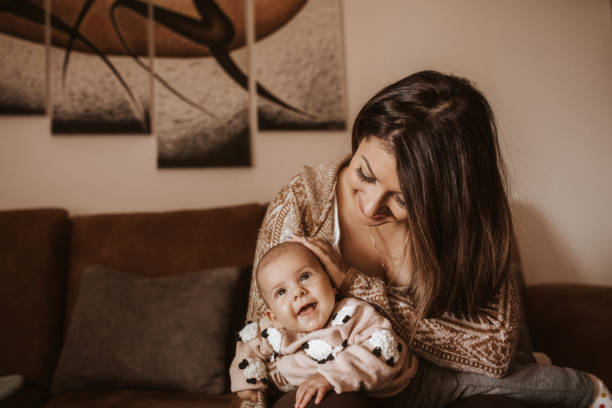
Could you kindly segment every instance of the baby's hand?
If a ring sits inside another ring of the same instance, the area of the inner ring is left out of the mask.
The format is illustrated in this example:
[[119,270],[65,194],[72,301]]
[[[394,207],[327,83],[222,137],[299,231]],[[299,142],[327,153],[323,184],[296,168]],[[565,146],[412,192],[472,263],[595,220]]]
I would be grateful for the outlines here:
[[333,387],[325,377],[317,373],[311,376],[297,388],[295,408],[305,408],[313,397],[316,395],[315,403],[318,404],[322,401],[326,393],[332,389]]
[[242,400],[250,400],[256,402],[257,400],[257,391],[255,390],[242,390],[244,391],[240,391],[236,392],[237,396]]

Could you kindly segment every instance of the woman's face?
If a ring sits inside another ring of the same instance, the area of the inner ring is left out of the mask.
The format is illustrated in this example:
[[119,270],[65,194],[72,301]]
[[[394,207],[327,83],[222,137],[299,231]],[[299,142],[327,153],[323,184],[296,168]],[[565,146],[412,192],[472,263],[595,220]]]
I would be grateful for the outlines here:
[[402,194],[396,170],[396,161],[394,156],[386,150],[381,141],[374,137],[363,139],[352,158],[348,167],[349,173],[348,179],[356,218],[368,226],[376,226],[388,223],[398,223],[407,221],[407,214],[405,200]]

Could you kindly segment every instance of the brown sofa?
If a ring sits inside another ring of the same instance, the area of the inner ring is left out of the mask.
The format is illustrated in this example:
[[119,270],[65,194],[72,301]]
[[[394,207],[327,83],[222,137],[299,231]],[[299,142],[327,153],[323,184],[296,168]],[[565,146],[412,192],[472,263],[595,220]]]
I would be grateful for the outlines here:
[[[170,390],[87,388],[52,396],[49,389],[75,302],[81,275],[87,265],[96,264],[149,276],[166,276],[224,266],[248,266],[252,261],[257,233],[265,211],[265,205],[250,204],[224,208],[170,212],[91,215],[70,217],[66,211],[59,209],[39,209],[0,212],[0,365],[0,376],[17,373],[25,376],[26,384],[19,392],[0,403],[1,408],[16,407],[222,407],[237,402],[230,393],[214,396]],[[612,354],[608,351],[612,340],[612,288],[582,285],[539,285],[527,287],[523,293],[525,314],[533,348],[548,353],[556,364],[570,366],[594,373],[612,385]],[[232,311],[233,318],[227,322],[228,334],[240,327],[245,312],[249,278],[248,273],[241,276]],[[526,405],[508,399],[495,397],[475,397],[456,402],[453,406],[499,406],[518,407]],[[531,348],[529,336],[523,334],[523,348]],[[233,349],[233,338],[228,335],[227,350]]]

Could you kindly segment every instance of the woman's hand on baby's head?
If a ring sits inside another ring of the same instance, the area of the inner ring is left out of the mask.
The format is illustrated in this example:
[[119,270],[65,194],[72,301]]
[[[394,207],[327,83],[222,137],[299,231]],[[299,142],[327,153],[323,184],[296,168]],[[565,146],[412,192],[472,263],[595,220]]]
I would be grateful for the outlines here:
[[242,400],[250,400],[254,402],[256,402],[258,398],[257,397],[257,391],[255,390],[242,390],[244,391],[240,391],[236,392],[237,396]]
[[330,391],[333,387],[325,377],[318,373],[311,375],[311,376],[299,386],[296,392],[296,399],[294,408],[305,408],[312,398],[316,396],[315,400],[315,404],[319,404],[323,399],[328,391]]
[[341,254],[327,241],[317,238],[293,235],[288,238],[291,241],[301,243],[314,253],[319,259],[323,265],[331,279],[335,287],[339,288],[344,280],[348,272],[348,268]]

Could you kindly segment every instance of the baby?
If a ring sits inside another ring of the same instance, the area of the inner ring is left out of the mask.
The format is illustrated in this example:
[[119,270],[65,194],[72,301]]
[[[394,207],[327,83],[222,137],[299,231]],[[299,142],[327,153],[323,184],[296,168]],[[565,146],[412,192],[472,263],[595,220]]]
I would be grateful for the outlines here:
[[271,381],[282,392],[298,387],[296,395],[296,408],[305,407],[314,396],[317,405],[331,388],[338,393],[363,390],[371,396],[386,397],[395,395],[406,386],[416,370],[416,358],[409,353],[405,344],[393,331],[390,322],[379,314],[367,303],[351,298],[336,302],[336,291],[318,259],[303,245],[296,243],[283,243],[270,250],[261,260],[256,274],[258,287],[268,307],[265,316],[257,322],[250,323],[240,332],[235,357],[230,367],[231,389],[242,399],[256,399],[256,390],[266,389]]
[[[281,391],[289,391],[297,387],[295,408],[304,408],[314,396],[316,404],[321,402],[326,393],[332,389],[336,392],[363,391],[368,395],[376,398],[385,406],[386,402],[405,406],[444,406],[455,399],[477,394],[492,394],[505,395],[531,403],[559,403],[565,406],[580,407],[612,408],[609,392],[603,383],[591,375],[567,368],[529,363],[516,363],[505,378],[494,378],[442,368],[425,361],[421,361],[411,354],[402,339],[393,332],[391,323],[367,303],[353,298],[344,299],[336,303],[336,291],[318,258],[299,242],[286,242],[273,248],[261,259],[256,275],[258,287],[268,307],[265,316],[258,321],[250,323],[239,332],[236,355],[230,367],[231,389],[242,399],[257,400],[256,390],[265,390],[271,382]],[[395,396],[394,401],[385,399]]]

